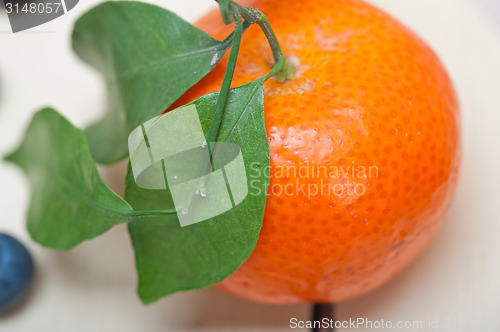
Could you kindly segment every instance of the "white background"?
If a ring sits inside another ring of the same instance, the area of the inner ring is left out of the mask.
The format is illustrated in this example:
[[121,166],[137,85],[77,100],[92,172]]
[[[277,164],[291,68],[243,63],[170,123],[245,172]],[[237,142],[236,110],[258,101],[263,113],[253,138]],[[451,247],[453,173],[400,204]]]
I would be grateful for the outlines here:
[[[425,326],[429,319],[465,321],[476,325],[497,321],[496,328],[454,328],[449,331],[500,331],[500,198],[498,192],[500,185],[500,33],[493,19],[495,12],[500,19],[499,0],[371,0],[413,29],[435,49],[448,69],[455,84],[461,101],[464,136],[464,156],[461,182],[451,211],[439,235],[426,252],[410,267],[388,284],[364,297],[338,305],[338,320],[363,318],[396,322],[402,320],[423,321]],[[29,247],[36,261],[37,279],[30,298],[21,309],[0,318],[0,331],[12,332],[51,331],[121,331],[290,331],[289,318],[308,319],[310,307],[306,305],[284,306],[269,306],[248,302],[214,289],[179,293],[146,307],[142,305],[135,293],[136,279],[132,248],[124,225],[116,227],[101,237],[87,242],[68,252],[56,252],[42,248],[29,239],[24,224],[29,195],[28,183],[17,168],[0,160],[0,230],[15,235]],[[78,16],[98,1],[82,0],[75,9],[59,19],[23,33],[10,34],[6,16],[0,13],[0,156],[17,146],[34,111],[48,105],[53,106],[81,128],[102,114],[105,99],[104,88],[99,76],[79,61],[70,49],[71,26]],[[209,0],[157,0],[191,22],[214,4]],[[101,169],[107,182],[121,193],[124,163],[114,167]],[[436,329],[425,328],[418,331],[447,331],[443,328]],[[491,5],[489,11],[482,7],[481,2]]]

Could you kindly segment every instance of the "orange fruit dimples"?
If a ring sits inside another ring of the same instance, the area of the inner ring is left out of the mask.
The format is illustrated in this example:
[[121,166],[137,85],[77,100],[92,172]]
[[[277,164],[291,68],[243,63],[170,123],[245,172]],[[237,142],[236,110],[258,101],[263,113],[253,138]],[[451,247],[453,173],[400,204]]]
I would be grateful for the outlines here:
[[[419,254],[436,234],[451,200],[456,186],[460,159],[460,141],[458,103],[451,82],[434,52],[408,29],[380,10],[362,1],[350,0],[304,0],[298,1],[259,0],[243,3],[259,9],[267,16],[280,42],[284,54],[298,64],[294,78],[281,82],[273,78],[265,83],[265,118],[271,153],[270,184],[263,225],[257,245],[250,258],[217,287],[253,301],[280,304],[307,302],[336,302],[351,299],[370,292],[396,275]],[[266,74],[273,57],[264,35],[257,26],[253,26],[244,34],[232,87],[240,86]],[[220,89],[227,59],[227,55],[212,72],[183,96],[177,104],[183,104],[200,96]],[[224,25],[217,10],[198,21],[197,26],[222,40],[232,29]],[[260,170],[252,168],[246,172],[249,177],[255,176]]]

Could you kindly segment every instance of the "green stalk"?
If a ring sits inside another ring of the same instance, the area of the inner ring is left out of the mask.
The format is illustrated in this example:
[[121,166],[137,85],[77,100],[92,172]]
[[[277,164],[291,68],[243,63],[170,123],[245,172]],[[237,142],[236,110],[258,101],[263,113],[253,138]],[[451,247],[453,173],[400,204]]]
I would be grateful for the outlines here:
[[[208,149],[210,149],[210,143],[215,141],[219,133],[223,117],[226,104],[228,98],[237,60],[243,32],[242,19],[241,15],[235,15],[234,20],[235,25],[234,34],[232,40],[232,44],[224,77],[214,113],[208,132],[206,136],[208,145]],[[201,195],[203,198],[206,194],[205,186],[205,182],[201,179],[196,182],[187,198],[183,208],[182,213],[188,213],[190,206],[195,195]],[[209,159],[201,162],[199,172],[198,172],[200,176],[207,174],[211,167],[210,156]]]
[[[241,15],[235,16],[235,26],[233,42],[224,78],[218,100],[214,117],[210,125],[208,136],[209,143],[217,140],[219,133],[225,106],[228,97],[239,49],[242,34],[241,27],[241,17],[245,18],[245,22],[256,23],[260,26],[266,37],[273,53],[275,64],[268,74],[256,80],[257,84],[262,84],[270,78],[280,72],[285,65],[286,61],[276,36],[266,16],[261,12],[250,7],[244,7],[232,1],[230,2],[237,8]],[[183,213],[187,213],[189,207],[195,194],[198,194],[202,196],[206,196],[206,180],[200,180],[197,183],[190,196],[188,196]],[[206,164],[205,172],[199,174],[207,174],[211,163],[208,161],[201,164],[201,167]],[[212,161],[214,157],[218,153],[217,148],[212,153]]]
[[269,43],[271,49],[273,53],[273,57],[276,64],[282,59],[284,59],[284,56],[277,38],[271,26],[269,21],[263,12],[259,12],[260,14],[258,22],[257,22],[260,27],[264,33]]
[[214,115],[210,125],[207,137],[209,141],[215,140],[220,129],[225,107],[229,93],[231,84],[235,69],[241,41],[242,33],[243,33],[241,16],[236,15],[234,20],[235,24],[234,34],[233,38],[227,66],[218,99]]
[[151,217],[168,215],[177,214],[178,210],[174,208],[170,209],[160,210],[137,211],[133,211],[130,215],[135,218],[147,217]]
[[[227,49],[232,44],[235,32],[236,31],[232,31],[223,41],[222,39],[222,49]],[[242,34],[252,25],[251,23],[245,20],[242,25]]]
[[249,7],[245,7],[233,1],[231,1],[234,6],[238,9],[243,18],[247,21],[251,23],[257,23],[265,35],[267,39],[273,54],[273,57],[275,62],[275,66],[279,63],[280,59],[284,58],[284,56],[277,38],[271,26],[269,21],[265,15],[257,9]]

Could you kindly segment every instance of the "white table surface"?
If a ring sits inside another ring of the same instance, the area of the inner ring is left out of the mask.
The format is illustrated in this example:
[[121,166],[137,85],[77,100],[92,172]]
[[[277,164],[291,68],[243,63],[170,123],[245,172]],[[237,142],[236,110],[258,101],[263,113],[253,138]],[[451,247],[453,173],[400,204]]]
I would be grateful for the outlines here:
[[[409,331],[500,331],[500,34],[492,14],[500,12],[499,0],[371,0],[416,31],[437,51],[448,69],[458,91],[462,107],[464,156],[461,180],[454,203],[440,234],[424,254],[393,281],[365,297],[338,305],[338,320],[364,318],[374,321],[422,321],[425,328]],[[290,331],[289,318],[308,319],[310,307],[306,305],[270,306],[248,302],[214,289],[178,293],[149,306],[143,306],[135,294],[136,278],[132,248],[124,225],[116,227],[101,237],[87,242],[68,252],[57,252],[42,248],[29,239],[24,223],[29,194],[28,182],[17,168],[0,160],[0,231],[7,231],[25,242],[36,260],[37,278],[30,299],[22,308],[7,316],[0,317],[0,332],[157,331]],[[10,34],[5,15],[0,12],[0,156],[17,146],[34,111],[46,105],[53,106],[81,128],[96,119],[103,110],[105,94],[103,85],[98,75],[82,64],[70,50],[70,35],[72,24],[80,14],[99,1],[83,0],[69,14],[27,32]],[[191,21],[214,5],[211,0],[156,0]],[[110,168],[102,168],[105,180],[120,193],[123,189],[124,163]],[[433,328],[428,326],[428,319],[444,321],[449,319],[478,326],[496,323],[496,327]],[[490,3],[490,10],[485,10],[481,3]],[[409,329],[391,329],[395,331],[405,331]],[[360,327],[359,331],[371,331]]]

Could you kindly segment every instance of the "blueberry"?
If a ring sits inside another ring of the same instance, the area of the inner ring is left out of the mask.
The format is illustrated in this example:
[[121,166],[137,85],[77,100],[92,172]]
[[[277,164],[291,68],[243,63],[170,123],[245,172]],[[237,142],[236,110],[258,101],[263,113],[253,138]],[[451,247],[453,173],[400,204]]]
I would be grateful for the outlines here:
[[23,245],[14,238],[4,233],[0,233],[0,310],[9,308],[17,303],[26,293],[32,281],[34,269],[32,259],[29,253]]

